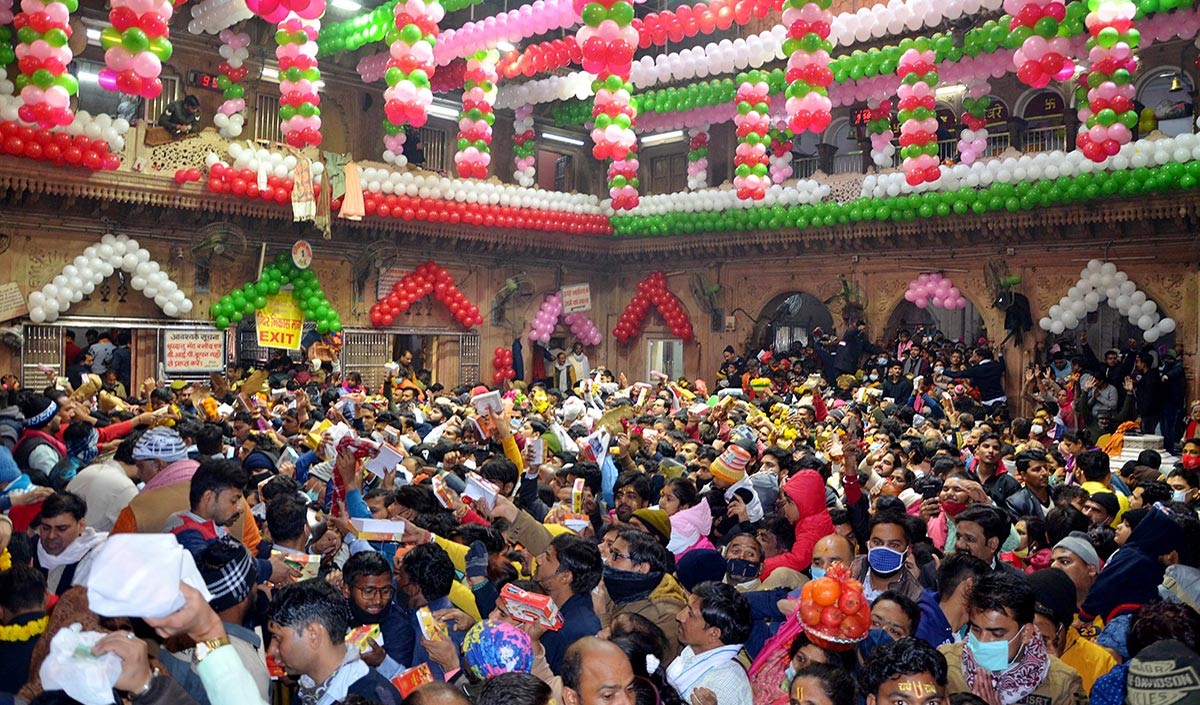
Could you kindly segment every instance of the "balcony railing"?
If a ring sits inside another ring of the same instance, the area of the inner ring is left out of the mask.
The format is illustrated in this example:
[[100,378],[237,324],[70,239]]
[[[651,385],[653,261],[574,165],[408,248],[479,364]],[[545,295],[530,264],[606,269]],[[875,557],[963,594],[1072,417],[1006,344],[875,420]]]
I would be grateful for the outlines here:
[[819,167],[819,159],[816,155],[809,157],[799,157],[793,158],[792,163],[794,177],[800,179],[806,179],[812,177]]
[[1048,152],[1058,150],[1065,150],[1067,143],[1065,126],[1060,125],[1027,129],[1025,133],[1023,152],[1028,153]]
[[859,173],[863,173],[863,153],[860,151],[854,151],[834,155],[833,164],[833,174]]

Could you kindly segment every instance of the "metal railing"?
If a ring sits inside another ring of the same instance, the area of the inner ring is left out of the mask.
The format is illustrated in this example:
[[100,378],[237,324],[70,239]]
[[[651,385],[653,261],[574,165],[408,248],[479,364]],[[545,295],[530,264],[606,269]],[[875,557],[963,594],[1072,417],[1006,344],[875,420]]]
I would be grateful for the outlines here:
[[1029,153],[1048,152],[1058,150],[1065,150],[1067,143],[1065,126],[1060,125],[1026,129],[1022,152]]
[[[958,139],[938,140],[938,159],[943,162],[950,161],[956,161],[958,158]],[[897,149],[897,155],[899,155],[899,149]]]
[[794,177],[798,179],[806,179],[812,177],[819,167],[819,159],[816,155],[809,157],[793,157],[792,164]]
[[854,151],[841,154],[835,154],[833,161],[833,174],[863,173],[863,151]]
[[994,134],[989,135],[987,142],[987,151],[984,157],[995,156],[1007,149],[1011,144],[1010,134],[1006,132],[1002,133]]
[[256,96],[254,122],[254,139],[261,144],[267,144],[279,142],[283,142],[283,138],[279,113],[279,96],[260,94]]

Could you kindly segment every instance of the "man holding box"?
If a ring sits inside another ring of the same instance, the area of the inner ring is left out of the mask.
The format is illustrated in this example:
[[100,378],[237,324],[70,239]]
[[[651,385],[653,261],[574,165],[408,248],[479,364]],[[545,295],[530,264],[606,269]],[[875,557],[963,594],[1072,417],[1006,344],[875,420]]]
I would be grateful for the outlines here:
[[[427,627],[422,626],[420,612],[426,607],[429,614],[454,607],[448,596],[455,579],[455,569],[450,557],[438,544],[427,543],[415,546],[397,560],[394,571],[397,603],[409,610],[406,634],[402,639],[399,654],[411,653],[405,664],[409,667],[428,662],[435,678],[442,681],[445,674],[443,667],[432,660],[424,644],[430,641],[449,638],[459,650],[465,633],[455,630],[448,632],[426,633]],[[411,644],[411,651],[406,650]]]
[[545,552],[538,556],[535,578],[558,606],[564,624],[558,631],[546,631],[541,638],[549,666],[556,674],[560,673],[563,657],[568,647],[580,638],[594,635],[601,630],[600,620],[594,612],[591,593],[601,580],[603,565],[599,550],[594,543],[570,534],[563,534],[554,538]]

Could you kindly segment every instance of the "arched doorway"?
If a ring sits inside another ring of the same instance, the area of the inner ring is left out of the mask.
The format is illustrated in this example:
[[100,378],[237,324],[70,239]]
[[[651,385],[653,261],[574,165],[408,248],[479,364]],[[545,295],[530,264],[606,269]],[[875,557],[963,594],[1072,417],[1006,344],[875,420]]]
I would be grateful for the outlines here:
[[[1153,113],[1153,119],[1149,124],[1167,136],[1174,136],[1192,131],[1192,119],[1194,108],[1192,100],[1193,90],[1193,81],[1187,72],[1173,66],[1160,66],[1145,73],[1138,83],[1136,100]],[[1138,137],[1146,137],[1145,121],[1139,121]]]
[[[1102,356],[1104,351],[1112,348],[1125,349],[1129,340],[1133,339],[1137,348],[1145,345],[1142,328],[1130,322],[1128,315],[1123,315],[1103,301],[1096,310],[1088,314],[1077,326],[1058,335],[1047,334],[1053,341],[1072,342],[1077,341],[1080,334],[1086,332],[1089,346],[1098,356]],[[1159,337],[1152,345],[1157,351],[1175,347],[1177,330]],[[1154,303],[1159,314],[1165,314],[1164,309],[1148,296],[1145,301]]]
[[884,340],[892,341],[900,330],[907,330],[911,335],[919,329],[929,332],[939,332],[948,340],[955,341],[960,340],[971,343],[987,335],[983,319],[972,300],[968,299],[964,309],[950,310],[930,305],[923,309],[906,300],[901,300],[893,310],[887,321]]
[[804,292],[788,292],[774,298],[764,307],[759,317],[759,322],[763,327],[757,339],[760,346],[782,351],[788,349],[795,341],[803,345],[808,343],[814,330],[819,328],[824,334],[835,334],[833,317],[827,306],[817,296]]
[[833,174],[856,173],[862,173],[863,169],[862,158],[862,148],[858,142],[856,130],[849,119],[842,119],[834,122],[826,132],[826,143],[834,145],[836,149],[833,159]]

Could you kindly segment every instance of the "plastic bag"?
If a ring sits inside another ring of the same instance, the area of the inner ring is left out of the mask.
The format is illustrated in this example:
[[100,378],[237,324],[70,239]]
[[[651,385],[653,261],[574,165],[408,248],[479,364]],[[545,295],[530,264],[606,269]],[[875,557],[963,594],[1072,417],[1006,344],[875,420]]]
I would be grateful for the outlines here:
[[92,648],[107,634],[99,632],[84,631],[78,622],[55,633],[50,645],[50,652],[42,664],[39,673],[44,690],[61,690],[84,705],[111,705],[115,702],[113,690],[122,670],[122,661],[115,653],[109,653],[97,656],[92,653]]

